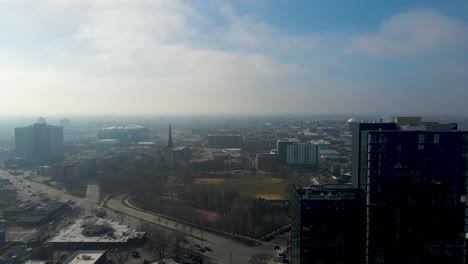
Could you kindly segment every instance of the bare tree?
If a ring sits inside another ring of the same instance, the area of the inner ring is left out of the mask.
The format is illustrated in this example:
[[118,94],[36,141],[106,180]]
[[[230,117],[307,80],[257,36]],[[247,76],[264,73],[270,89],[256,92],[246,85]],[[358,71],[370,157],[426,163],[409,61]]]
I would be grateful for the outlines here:
[[180,232],[174,232],[171,237],[171,241],[173,246],[174,254],[176,259],[179,259],[182,252],[182,244],[187,242],[185,233]]
[[249,264],[269,264],[273,263],[275,256],[273,253],[269,252],[263,252],[261,253],[257,253],[253,255],[252,256],[249,260]]
[[169,233],[165,230],[161,228],[155,228],[152,233],[149,239],[148,243],[149,243],[148,247],[151,248],[156,251],[160,259],[163,259],[166,255],[167,250],[170,245],[170,238]]

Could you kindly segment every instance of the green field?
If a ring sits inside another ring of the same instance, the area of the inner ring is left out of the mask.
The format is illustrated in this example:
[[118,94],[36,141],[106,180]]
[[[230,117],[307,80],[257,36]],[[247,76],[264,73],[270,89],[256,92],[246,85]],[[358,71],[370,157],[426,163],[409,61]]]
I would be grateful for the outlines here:
[[287,184],[283,180],[279,178],[275,178],[269,175],[262,174],[256,175],[243,174],[239,175],[230,176],[225,178],[199,178],[194,180],[194,184],[202,184],[223,185],[232,188],[238,192],[241,196],[245,196],[256,197],[260,195],[264,198],[273,200],[280,199],[288,199],[289,195],[287,191]]

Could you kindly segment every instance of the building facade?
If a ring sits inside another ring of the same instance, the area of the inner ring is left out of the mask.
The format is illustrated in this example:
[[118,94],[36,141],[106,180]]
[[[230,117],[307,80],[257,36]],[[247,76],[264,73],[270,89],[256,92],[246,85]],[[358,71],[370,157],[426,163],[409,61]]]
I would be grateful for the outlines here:
[[394,123],[350,123],[353,136],[352,183],[358,189],[365,211],[365,263],[465,263],[467,220],[466,213],[467,205],[466,201],[468,166],[468,132],[457,131],[457,124],[439,124],[435,122],[422,122],[417,116],[408,118],[397,118]]
[[367,240],[366,255],[367,263],[465,263],[465,236],[468,220],[465,210],[467,209],[466,198],[467,191],[466,187],[468,171],[468,132],[447,131],[443,132],[425,131],[399,131],[370,131],[367,136],[368,148],[366,162],[368,166],[367,170],[366,207],[367,226],[366,231]]
[[63,127],[47,125],[44,121],[43,123],[35,123],[34,125],[20,128],[15,128],[15,141],[16,157],[24,157],[33,162],[54,162],[63,160],[64,156],[63,133]]
[[294,166],[318,167],[319,163],[319,148],[317,144],[307,143],[295,143],[286,145],[286,164]]
[[360,203],[357,193],[357,189],[350,185],[324,185],[320,186],[300,187],[293,186],[292,203],[292,218],[291,241],[292,245],[291,249],[291,263],[297,264],[340,263],[362,263],[364,259],[363,251],[364,247],[364,229],[365,231],[364,219],[359,217],[363,215],[360,211],[364,208]]
[[284,164],[288,163],[287,162],[287,149],[288,145],[290,145],[294,143],[293,141],[289,140],[278,140],[276,144],[277,153],[278,157],[278,161]]

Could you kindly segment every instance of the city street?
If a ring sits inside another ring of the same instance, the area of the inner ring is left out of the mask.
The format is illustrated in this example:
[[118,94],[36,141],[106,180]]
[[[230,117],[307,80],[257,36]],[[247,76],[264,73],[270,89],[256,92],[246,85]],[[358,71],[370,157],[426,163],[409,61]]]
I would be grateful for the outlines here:
[[[259,252],[274,252],[273,248],[276,244],[273,242],[263,242],[258,246],[250,247],[243,244],[219,235],[173,221],[163,217],[148,213],[123,205],[122,200],[126,199],[127,195],[121,195],[110,199],[107,203],[109,209],[105,208],[109,218],[119,221],[128,225],[135,229],[141,227],[143,223],[151,223],[159,225],[166,228],[179,231],[191,236],[192,243],[211,247],[214,251],[204,253],[209,257],[221,263],[227,263],[246,264],[252,255]],[[12,180],[15,187],[21,190],[30,189],[33,193],[41,192],[48,197],[52,199],[64,201],[68,200],[73,201],[86,212],[91,214],[94,209],[100,207],[95,200],[95,196],[91,198],[80,198],[67,194],[62,191],[50,187],[24,178],[24,175],[16,176],[11,175],[6,171],[0,170],[0,177]],[[282,247],[286,245],[284,239]]]

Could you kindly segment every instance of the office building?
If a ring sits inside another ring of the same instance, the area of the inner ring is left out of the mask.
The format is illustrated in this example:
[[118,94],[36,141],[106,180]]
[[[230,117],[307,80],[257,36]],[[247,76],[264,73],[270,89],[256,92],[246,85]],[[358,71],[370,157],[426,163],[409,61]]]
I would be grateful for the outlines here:
[[63,128],[59,126],[54,126],[48,125],[43,118],[39,118],[37,123],[27,127],[15,128],[15,140],[16,156],[26,158],[30,162],[34,163],[47,162],[54,162],[63,160],[64,156],[63,135]]
[[369,131],[378,130],[397,130],[397,123],[363,123],[355,122],[355,120],[351,120],[351,122],[349,122],[349,126],[352,133],[352,184],[361,190],[366,190],[367,157],[367,138]]
[[365,243],[364,233],[365,227],[365,219],[357,216],[363,216],[364,214],[360,212],[363,208],[358,198],[357,191],[352,185],[316,185],[318,186],[302,187],[293,186],[292,205],[291,256],[291,263],[298,264],[333,263],[362,263],[364,259],[363,251]]
[[294,166],[300,166],[317,168],[319,164],[319,148],[317,144],[309,143],[294,143],[286,145],[286,164]]
[[466,186],[468,171],[468,132],[456,131],[456,124],[440,124],[433,122],[421,122],[419,118],[397,118],[394,123],[350,123],[353,134],[353,184],[360,190],[365,208],[366,232],[365,263],[465,263],[467,221],[466,212]]
[[278,161],[284,164],[288,163],[287,162],[287,146],[292,144],[295,143],[291,140],[289,139],[286,139],[282,140],[278,140],[276,144],[276,148],[278,157]]
[[119,125],[115,126],[111,126],[102,128],[97,134],[97,140],[109,139],[113,139],[118,140],[123,143],[135,143],[145,141],[149,141],[151,138],[149,129],[145,127],[136,125]]

